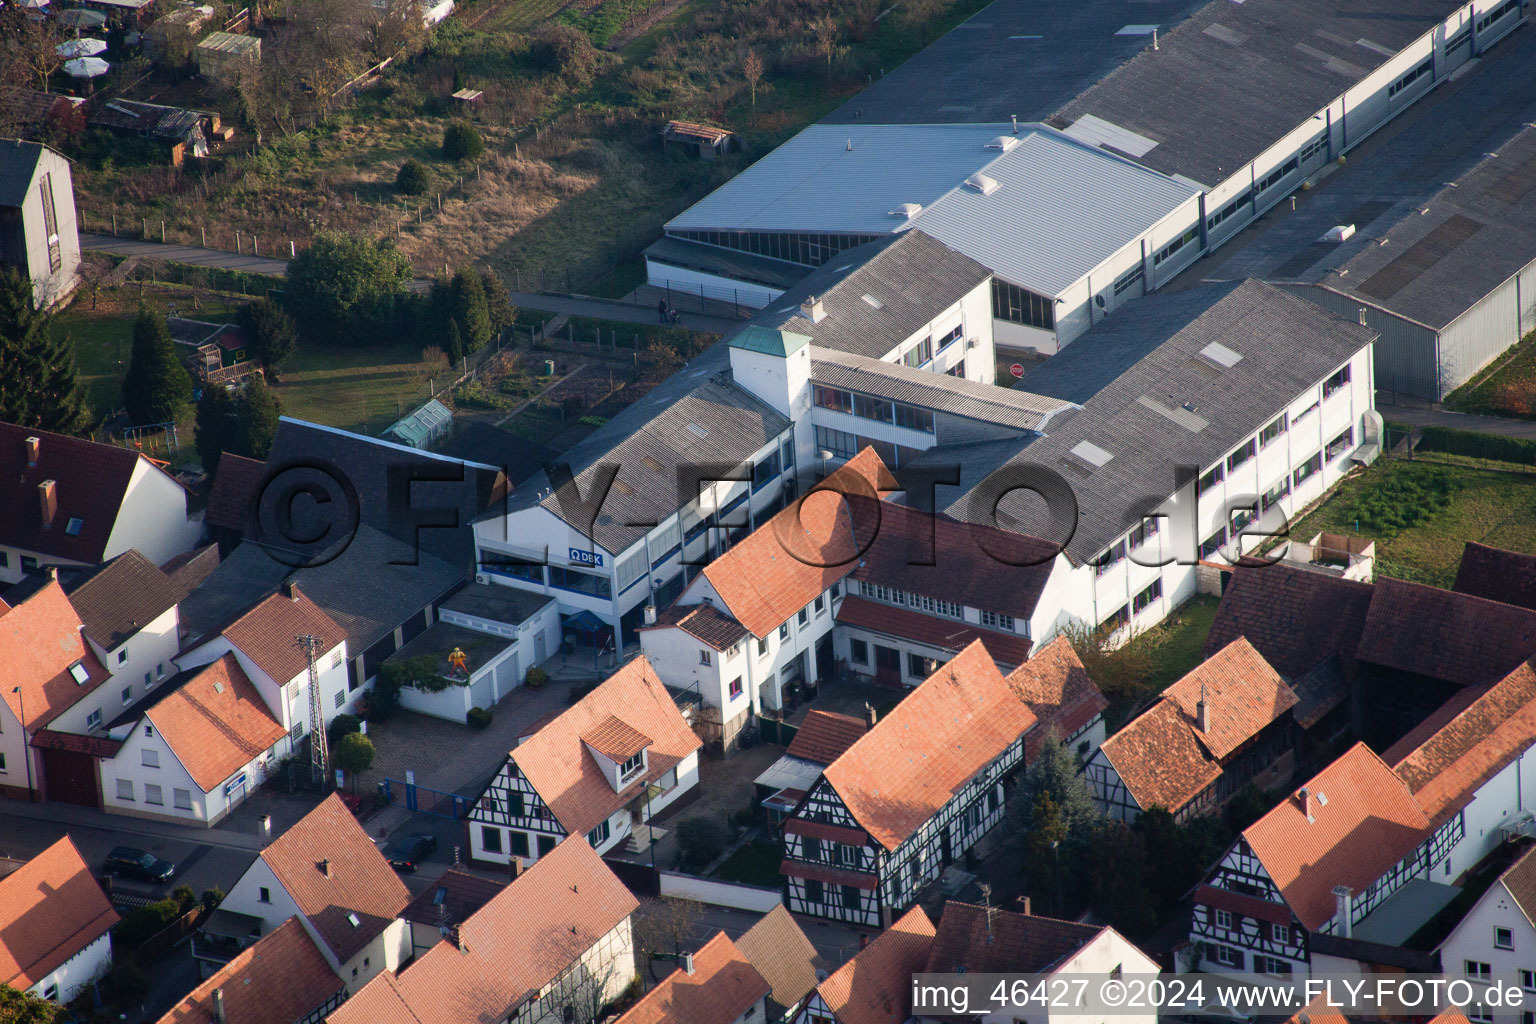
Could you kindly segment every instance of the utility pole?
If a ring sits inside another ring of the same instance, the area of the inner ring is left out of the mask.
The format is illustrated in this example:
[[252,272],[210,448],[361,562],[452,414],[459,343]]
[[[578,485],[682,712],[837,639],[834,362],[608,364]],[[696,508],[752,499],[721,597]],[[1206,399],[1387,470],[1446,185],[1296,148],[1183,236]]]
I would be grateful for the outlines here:
[[295,645],[304,650],[308,669],[312,779],[320,785],[323,793],[326,787],[328,775],[328,751],[316,660],[323,642],[318,636],[303,634],[295,637]]

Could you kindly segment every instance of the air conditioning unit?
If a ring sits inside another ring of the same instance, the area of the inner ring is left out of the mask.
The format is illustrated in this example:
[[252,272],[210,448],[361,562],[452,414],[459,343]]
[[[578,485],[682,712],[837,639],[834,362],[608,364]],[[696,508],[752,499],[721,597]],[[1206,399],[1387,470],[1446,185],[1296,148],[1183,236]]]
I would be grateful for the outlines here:
[[967,346],[967,350],[979,348],[980,339],[976,337],[972,337],[968,339]]
[[490,584],[490,579],[488,574],[482,573],[477,573],[475,579],[477,584]]

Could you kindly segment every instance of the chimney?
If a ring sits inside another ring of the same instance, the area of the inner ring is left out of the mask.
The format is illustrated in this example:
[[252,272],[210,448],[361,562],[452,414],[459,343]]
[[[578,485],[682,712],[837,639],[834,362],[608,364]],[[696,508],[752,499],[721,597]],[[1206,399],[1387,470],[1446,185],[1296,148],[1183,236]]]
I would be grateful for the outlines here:
[[1155,51],[1160,49],[1158,39],[1158,31],[1155,26],[1152,31],[1152,47]]
[[323,876],[330,877],[330,863],[328,858],[323,858],[318,862],[318,867]]
[[281,594],[296,603],[300,600],[300,595],[294,579],[288,578],[283,581],[280,587]]
[[[47,569],[47,576],[50,581],[58,582],[59,577],[58,566],[49,566]],[[83,631],[84,627],[82,624],[81,628]],[[138,625],[135,621],[134,626]]]
[[1205,684],[1201,686],[1201,696],[1196,706],[1196,722],[1198,730],[1202,733],[1209,734],[1210,730],[1209,707],[1206,699]]
[[38,461],[40,445],[40,438],[36,436],[30,436],[25,439],[25,448],[28,468],[32,468],[36,467]]
[[865,711],[864,717],[867,731],[875,726],[878,714],[873,705],[866,701],[864,705]]
[[467,943],[462,935],[462,926],[454,926],[452,930],[452,940],[459,951],[463,954],[467,954],[469,951]]
[[1335,934],[1343,938],[1349,938],[1352,934],[1352,914],[1353,904],[1351,887],[1342,885],[1334,887],[1332,891],[1336,898]]
[[1019,912],[1026,916],[1032,915],[1032,907],[1031,898],[1026,895],[1018,898],[1018,903],[1020,908]]
[[214,1024],[224,1024],[225,1018],[223,987],[216,987],[212,993],[213,1008],[212,1011],[212,1017]]
[[846,151],[850,152],[854,149],[850,138],[848,138],[846,144]]
[[511,879],[515,880],[523,873],[524,867],[524,863],[522,858],[514,855],[509,860],[509,875]]
[[683,969],[686,974],[691,976],[695,973],[694,956],[692,953],[683,953]]
[[1296,794],[1299,806],[1309,823],[1314,821],[1312,802],[1312,797],[1309,788],[1304,786],[1300,788]]
[[825,316],[824,304],[818,296],[810,295],[802,302],[800,308],[800,314],[813,323],[819,323]]
[[57,512],[57,486],[55,480],[46,480],[38,484],[38,492],[42,525],[45,529],[50,528]]
[[1017,135],[1019,131],[1017,114],[1011,115],[1012,129],[1012,134]]
[[656,624],[657,620],[657,609],[653,603],[649,603],[644,606],[643,615],[643,624],[647,626],[652,626]]

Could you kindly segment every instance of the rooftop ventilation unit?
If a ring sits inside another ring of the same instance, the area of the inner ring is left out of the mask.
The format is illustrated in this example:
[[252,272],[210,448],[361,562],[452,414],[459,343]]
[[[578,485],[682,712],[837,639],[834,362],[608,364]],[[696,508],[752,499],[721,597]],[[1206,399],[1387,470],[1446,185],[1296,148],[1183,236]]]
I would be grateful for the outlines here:
[[900,204],[895,208],[889,211],[888,215],[896,217],[901,217],[909,220],[915,217],[921,212],[922,208],[921,204],[908,202]]
[[1020,139],[1013,135],[999,135],[986,144],[985,148],[991,149],[1000,150],[1006,153],[1019,145]]
[[977,172],[965,180],[965,186],[983,195],[990,195],[999,188],[999,181],[985,174]]

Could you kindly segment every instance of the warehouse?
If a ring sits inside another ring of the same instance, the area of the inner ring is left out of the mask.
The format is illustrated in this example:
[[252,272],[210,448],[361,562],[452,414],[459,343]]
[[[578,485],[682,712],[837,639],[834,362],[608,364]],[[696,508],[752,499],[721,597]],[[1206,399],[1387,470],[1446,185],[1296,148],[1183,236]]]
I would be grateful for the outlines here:
[[802,276],[845,251],[914,226],[993,271],[994,336],[998,347],[1054,353],[1127,298],[1138,296],[1198,221],[1198,189],[1040,125],[813,125],[668,223],[664,245],[647,250],[649,283],[764,306],[784,290],[765,285],[748,297],[725,263],[712,264],[716,253],[802,267]]
[[1355,317],[1381,334],[1375,350],[1375,371],[1381,388],[1438,402],[1536,326],[1536,205],[1529,200],[1536,183],[1536,131],[1527,127],[1426,201],[1409,204],[1394,218],[1383,217],[1358,232],[1310,270],[1307,284],[1291,286],[1300,294],[1341,315]]

